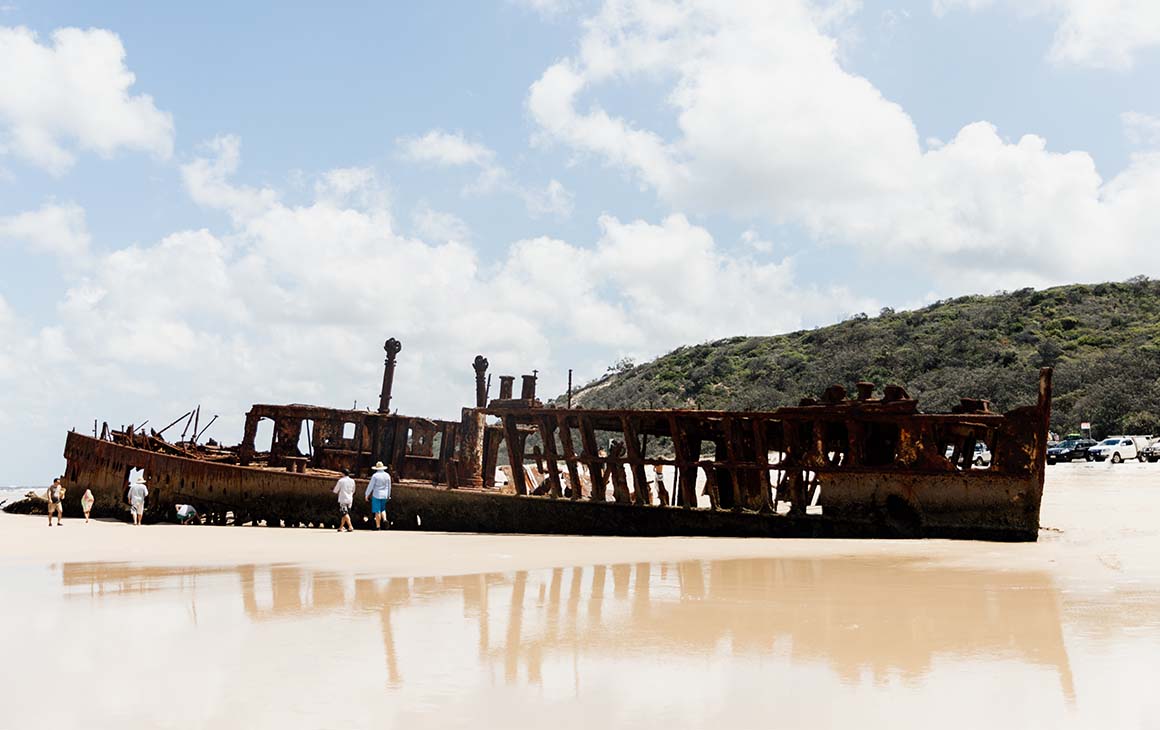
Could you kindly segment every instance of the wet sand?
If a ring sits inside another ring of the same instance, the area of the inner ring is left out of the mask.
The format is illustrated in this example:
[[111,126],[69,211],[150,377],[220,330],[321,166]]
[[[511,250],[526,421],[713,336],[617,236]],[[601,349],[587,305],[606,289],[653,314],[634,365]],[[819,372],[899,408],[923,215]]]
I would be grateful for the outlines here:
[[[145,526],[74,520],[49,530],[43,517],[0,516],[0,616],[4,674],[0,727],[556,727],[1024,727],[1160,728],[1160,552],[1160,464],[1078,464],[1050,466],[1038,544],[1004,544],[940,541],[850,541],[576,538],[209,527]],[[45,704],[46,686],[59,688]]]

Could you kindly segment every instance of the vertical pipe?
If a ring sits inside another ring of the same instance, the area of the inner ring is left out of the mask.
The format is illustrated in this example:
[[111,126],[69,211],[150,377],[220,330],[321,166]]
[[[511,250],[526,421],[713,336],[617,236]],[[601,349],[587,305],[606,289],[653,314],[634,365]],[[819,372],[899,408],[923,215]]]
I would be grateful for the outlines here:
[[476,403],[476,408],[482,408],[486,407],[487,393],[485,381],[486,373],[489,364],[487,359],[481,355],[477,355],[474,359],[473,366],[475,373]]
[[500,375],[500,383],[499,400],[511,400],[513,396],[513,392],[514,376],[506,375]]
[[397,356],[402,348],[401,343],[396,338],[390,338],[383,344],[386,355],[382,388],[380,396],[379,413],[389,413],[389,406],[392,394],[393,380]]

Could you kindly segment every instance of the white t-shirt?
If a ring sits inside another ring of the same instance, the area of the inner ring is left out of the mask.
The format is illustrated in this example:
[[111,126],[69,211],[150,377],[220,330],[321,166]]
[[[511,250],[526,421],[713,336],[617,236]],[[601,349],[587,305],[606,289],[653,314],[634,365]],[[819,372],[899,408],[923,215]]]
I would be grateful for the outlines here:
[[135,483],[128,489],[128,495],[131,502],[139,501],[143,502],[148,494],[148,490],[145,484]]
[[356,486],[355,482],[350,476],[344,476],[337,481],[332,493],[338,494],[338,503],[349,507],[353,505],[353,496]]

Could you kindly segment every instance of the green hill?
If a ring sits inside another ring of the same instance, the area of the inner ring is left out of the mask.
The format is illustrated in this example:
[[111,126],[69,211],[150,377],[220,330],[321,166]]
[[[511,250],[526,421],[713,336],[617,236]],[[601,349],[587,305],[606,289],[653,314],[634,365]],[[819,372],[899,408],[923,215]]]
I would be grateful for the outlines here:
[[738,337],[681,348],[638,367],[623,362],[610,374],[574,392],[573,405],[590,408],[673,407],[708,409],[759,410],[797,403],[804,396],[819,396],[829,384],[840,383],[853,393],[853,383],[864,378],[879,385],[902,384],[926,411],[946,411],[962,396],[990,399],[996,411],[1034,402],[1038,367],[1055,367],[1053,426],[1059,432],[1075,431],[1081,421],[1091,421],[1096,436],[1118,433],[1160,433],[1160,282],[1139,276],[1126,282],[1068,286],[944,300],[916,311],[896,312],[886,308],[876,317],[859,316],[835,325],[782,335]]

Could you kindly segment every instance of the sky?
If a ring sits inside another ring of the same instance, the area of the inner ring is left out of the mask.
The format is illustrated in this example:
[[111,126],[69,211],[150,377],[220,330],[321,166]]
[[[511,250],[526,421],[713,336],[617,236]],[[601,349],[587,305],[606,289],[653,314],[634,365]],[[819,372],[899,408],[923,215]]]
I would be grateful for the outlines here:
[[0,0],[0,484],[42,484],[61,471],[65,431],[91,431],[94,420],[162,426],[195,406],[220,417],[207,436],[236,444],[250,403],[300,402],[343,407],[377,405],[385,338],[402,340],[392,406],[408,414],[454,419],[473,399],[472,358],[487,355],[494,375],[539,372],[542,396],[563,392],[570,367],[582,384],[625,356],[644,361],[683,345],[740,335],[781,333],[965,294],[1160,275],[1160,4],[1152,0],[498,0],[494,2],[175,3]]

